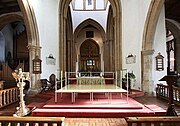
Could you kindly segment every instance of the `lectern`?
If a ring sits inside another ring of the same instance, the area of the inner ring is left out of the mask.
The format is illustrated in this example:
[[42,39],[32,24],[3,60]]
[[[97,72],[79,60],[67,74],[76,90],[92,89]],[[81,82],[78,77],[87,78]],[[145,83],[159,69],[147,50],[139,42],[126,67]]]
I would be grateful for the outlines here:
[[169,91],[168,90],[169,94],[169,104],[166,115],[169,116],[177,116],[177,114],[174,108],[173,99],[173,87],[172,87],[176,82],[178,78],[178,76],[176,75],[167,75],[165,76],[158,81],[166,81],[168,85],[169,89],[168,87]]

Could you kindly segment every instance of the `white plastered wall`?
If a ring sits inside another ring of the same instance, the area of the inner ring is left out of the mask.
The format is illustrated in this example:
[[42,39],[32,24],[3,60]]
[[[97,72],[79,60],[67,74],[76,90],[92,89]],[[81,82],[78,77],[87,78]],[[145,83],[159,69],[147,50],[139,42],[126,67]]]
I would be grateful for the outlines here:
[[[50,74],[54,73],[55,75],[56,73],[56,72],[59,67],[59,33],[58,8],[58,1],[60,0],[30,0],[29,2],[33,7],[35,14],[39,32],[40,47],[42,47],[41,50],[42,67],[42,71],[41,78],[49,78]],[[46,63],[46,57],[50,56],[48,55],[52,55],[55,59],[55,65],[50,65]]]
[[[133,72],[136,76],[136,81],[132,88],[140,89],[141,81],[141,58],[142,42],[144,27],[146,19],[146,16],[148,12],[148,8],[150,4],[150,1],[138,0],[131,0],[125,1],[127,0],[121,0],[122,2],[122,65],[123,70],[124,68],[129,70],[129,72]],[[131,64],[126,64],[126,57],[131,54],[135,56],[136,56],[136,62]]]
[[[160,14],[159,19],[157,23],[157,27],[155,33],[154,39],[154,43],[153,48],[154,46],[153,64],[153,71],[152,75],[153,75],[152,77],[154,81],[154,92],[155,90],[156,84],[161,83],[167,83],[163,81],[159,81],[160,79],[166,75],[167,75],[167,61],[166,44],[166,37],[165,20],[165,16],[164,7],[163,7]],[[160,52],[163,57],[164,55],[164,70],[162,71],[157,71],[156,68],[156,61],[155,57],[157,56],[159,52]]]
[[[141,60],[142,42],[144,27],[149,6],[151,1],[149,0],[121,0],[122,4],[122,50],[122,68],[126,68],[135,73],[136,77],[136,83],[134,88],[140,88],[141,82]],[[30,2],[33,6],[35,13],[39,31],[40,39],[40,46],[42,47],[41,51],[42,67],[42,73],[41,78],[48,78],[51,73],[55,73],[59,65],[59,37],[58,4],[58,0],[31,0]],[[85,15],[81,12],[77,12],[72,14],[73,24],[73,30],[83,21],[89,18],[91,18],[98,22],[106,31],[106,21],[107,17],[107,13],[103,13],[102,16],[91,12]],[[163,43],[165,35],[164,27],[163,22],[164,24],[164,11],[161,11],[160,17],[158,21],[154,41],[154,48],[155,52],[153,57],[155,57],[158,52],[164,47]],[[132,64],[126,64],[126,57],[130,54],[136,55],[136,63]],[[46,59],[51,53],[55,59],[56,57],[56,65],[46,65]],[[152,76],[155,83],[159,80],[160,76]],[[155,69],[155,64],[153,64],[153,74],[160,75]],[[164,75],[165,71],[160,74]],[[165,54],[162,52],[163,56]],[[156,44],[161,43],[163,44]]]
[[72,13],[71,11],[73,26],[73,32],[79,24],[85,20],[89,19],[90,18],[96,21],[100,24],[101,24],[101,25],[104,29],[106,32],[107,18],[108,10],[110,2],[109,4],[108,2],[107,9],[104,11],[73,11],[72,6],[71,7]]
[[[132,72],[136,75],[136,81],[132,88],[139,89],[141,88],[141,58],[142,44],[143,34],[145,26],[146,17],[148,12],[149,6],[151,1],[137,0],[131,0],[125,1],[127,0],[121,0],[122,2],[122,51],[123,64],[122,68],[125,68]],[[154,58],[160,50],[164,56],[165,54],[165,35],[166,37],[165,31],[164,18],[164,14],[163,7],[158,21],[158,23],[156,29],[154,40],[154,49],[155,51],[153,57],[153,73],[152,71],[153,79],[154,83],[158,83],[157,82],[161,77],[161,76],[165,75],[166,71],[161,72],[157,72],[155,69],[155,60]],[[131,64],[126,64],[126,57],[130,54],[135,55],[136,57],[136,62]]]

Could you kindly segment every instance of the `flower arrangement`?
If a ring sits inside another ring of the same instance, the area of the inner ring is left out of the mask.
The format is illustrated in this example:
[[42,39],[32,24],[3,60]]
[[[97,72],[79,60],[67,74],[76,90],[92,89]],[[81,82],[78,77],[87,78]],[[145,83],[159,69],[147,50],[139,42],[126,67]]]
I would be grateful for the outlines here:
[[128,73],[128,79],[135,79],[136,77],[134,73],[132,71],[131,73],[129,72],[127,73],[126,72],[125,78],[127,81],[127,75]]

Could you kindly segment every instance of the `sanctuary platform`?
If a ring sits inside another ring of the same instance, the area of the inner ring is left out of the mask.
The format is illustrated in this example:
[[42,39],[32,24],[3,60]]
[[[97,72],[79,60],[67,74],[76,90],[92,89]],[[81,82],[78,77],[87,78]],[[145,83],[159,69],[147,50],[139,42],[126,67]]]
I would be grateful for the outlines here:
[[[112,99],[110,104],[104,94],[105,93],[95,93],[94,96],[94,100],[92,101],[89,100],[89,93],[82,93],[78,94],[78,97],[76,97],[76,102],[72,103],[71,96],[71,94],[67,93],[63,93],[63,98],[57,100],[59,101],[55,102],[55,98],[53,97],[45,103],[39,103],[34,102],[28,105],[28,107],[36,107],[34,106],[38,107],[32,111],[32,115],[35,116],[53,116],[74,117],[116,117],[145,116],[152,116],[165,115],[167,111],[163,109],[158,106],[151,104],[153,105],[144,105],[134,100],[133,98],[129,97],[127,102],[127,96],[125,95],[121,95],[123,96],[119,97],[119,94],[115,93],[112,94]],[[60,93],[59,96],[57,97],[60,97]]]

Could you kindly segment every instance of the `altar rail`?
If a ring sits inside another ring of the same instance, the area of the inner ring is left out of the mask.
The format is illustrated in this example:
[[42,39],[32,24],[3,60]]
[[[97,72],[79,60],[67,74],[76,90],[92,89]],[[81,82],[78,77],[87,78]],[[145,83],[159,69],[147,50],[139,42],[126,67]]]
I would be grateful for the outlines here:
[[[166,85],[161,84],[157,84],[156,95],[157,97],[162,98],[166,100],[170,99],[169,98],[169,87]],[[180,105],[180,88],[176,87],[173,86],[173,100],[174,104]]]
[[65,118],[63,117],[46,117],[48,118],[42,117],[21,117],[5,116],[0,116],[0,126],[63,126],[63,123]]
[[180,117],[165,116],[163,117],[127,117],[125,118],[128,124],[128,126],[179,126],[180,124]]
[[3,90],[0,90],[0,108],[4,107],[8,105],[18,101],[19,100],[18,97],[19,93],[19,89],[16,87],[15,88],[11,88]]

